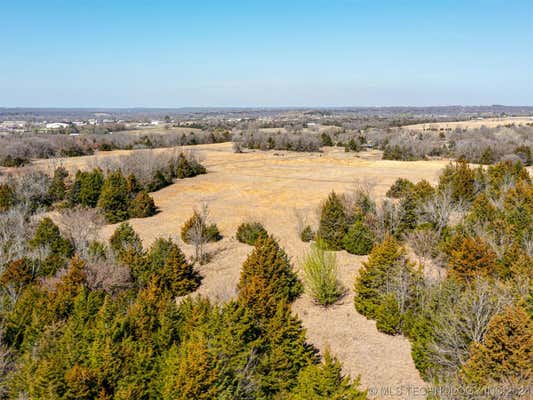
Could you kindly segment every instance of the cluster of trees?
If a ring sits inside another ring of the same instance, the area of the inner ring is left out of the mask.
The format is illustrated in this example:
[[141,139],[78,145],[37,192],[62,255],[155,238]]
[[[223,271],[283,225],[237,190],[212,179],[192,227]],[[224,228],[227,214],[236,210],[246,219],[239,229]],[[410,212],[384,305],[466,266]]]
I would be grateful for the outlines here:
[[[106,174],[102,168],[96,168],[90,171],[79,171],[71,178],[64,167],[57,167],[51,177],[37,170],[32,170],[27,173],[9,178],[0,185],[0,211],[5,211],[12,207],[22,206],[27,207],[34,211],[40,208],[48,208],[54,204],[58,209],[78,206],[101,209],[109,223],[115,223],[130,218],[142,218],[156,214],[156,207],[148,192],[156,191],[172,183],[173,179],[192,177],[206,172],[205,168],[193,157],[181,153],[177,156],[166,159],[162,157],[157,163],[150,165],[151,154],[148,158],[130,156],[119,160],[115,165],[109,163]],[[133,168],[128,161],[136,160]],[[144,168],[139,164],[145,161]],[[135,173],[140,170],[140,176]]]
[[464,159],[472,163],[484,164],[488,165],[507,160],[518,161],[525,165],[532,165],[533,161],[532,155],[533,147],[533,126],[508,126],[506,127],[488,128],[484,127],[477,129],[463,130],[459,129],[447,132],[421,131],[415,131],[406,129],[390,130],[371,129],[366,134],[370,143],[383,151],[383,159],[407,161],[421,160],[430,157],[449,157],[457,160]]
[[[492,386],[510,384],[519,387],[530,384],[533,376],[533,315],[531,306],[533,297],[533,186],[530,175],[521,163],[503,162],[485,169],[473,169],[463,160],[447,167],[440,176],[438,186],[434,188],[423,182],[416,185],[403,179],[396,182],[388,194],[397,199],[392,223],[388,224],[385,237],[374,246],[355,282],[355,308],[362,314],[376,321],[378,329],[389,334],[403,334],[411,340],[413,358],[417,367],[429,381],[439,384],[449,383],[469,386],[482,390]],[[407,246],[419,257],[418,264],[407,258]]]
[[129,150],[142,149],[165,148],[188,145],[226,142],[231,140],[231,136],[228,130],[211,129],[207,131],[193,131],[186,133],[167,132],[163,133],[149,133],[140,135],[124,132],[113,132],[113,134],[84,134],[77,136],[71,136],[63,134],[11,134],[7,136],[0,136],[0,165],[7,167],[17,167],[29,163],[31,159],[41,158],[70,157],[94,154],[95,151],[107,151],[121,149]]
[[160,237],[147,249],[143,248],[140,238],[128,223],[121,223],[107,243],[97,241],[97,230],[91,234],[65,235],[49,218],[40,221],[24,244],[26,251],[9,260],[3,260],[0,272],[0,347],[0,397],[5,398],[106,399],[204,399],[222,398],[243,399],[334,399],[365,400],[367,394],[359,388],[359,379],[351,380],[343,375],[340,363],[327,352],[322,363],[316,349],[307,343],[301,321],[290,312],[290,304],[303,290],[284,251],[272,236],[261,235],[242,267],[237,297],[227,303],[215,304],[201,297],[181,297],[196,291],[202,278],[175,242]]
[[[437,384],[467,385],[478,392],[497,385],[513,385],[517,390],[530,384],[533,376],[533,354],[531,345],[533,338],[533,185],[531,177],[522,163],[508,161],[484,168],[473,168],[464,160],[449,164],[443,171],[435,188],[426,181],[415,183],[399,178],[386,194],[390,198],[377,205],[366,190],[359,189],[352,195],[331,193],[322,206],[317,236],[329,250],[345,249],[356,254],[370,253],[356,277],[354,303],[358,312],[376,321],[377,329],[390,335],[403,334],[412,341],[412,355],[417,367],[429,382]],[[417,262],[408,259],[408,251],[412,251],[418,258]]]
[[233,136],[233,141],[240,146],[251,149],[268,150],[286,150],[306,152],[319,152],[322,145],[320,135],[309,133],[270,133],[258,130],[249,130]]
[[317,238],[330,250],[339,250],[343,249],[352,254],[363,255],[368,254],[372,248],[375,241],[375,235],[369,224],[368,217],[375,209],[375,204],[373,204],[368,193],[363,191],[358,191],[355,196],[351,197],[337,194],[333,191],[321,207],[320,220],[319,227],[317,231]]

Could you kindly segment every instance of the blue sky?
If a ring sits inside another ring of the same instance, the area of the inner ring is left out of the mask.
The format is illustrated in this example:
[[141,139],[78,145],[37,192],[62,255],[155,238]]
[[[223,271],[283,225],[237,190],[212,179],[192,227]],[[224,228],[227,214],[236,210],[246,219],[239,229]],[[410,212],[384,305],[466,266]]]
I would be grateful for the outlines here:
[[482,104],[533,105],[533,0],[402,0],[212,1],[32,0],[4,0],[1,5],[0,40],[0,106],[113,107],[248,106],[338,106]]

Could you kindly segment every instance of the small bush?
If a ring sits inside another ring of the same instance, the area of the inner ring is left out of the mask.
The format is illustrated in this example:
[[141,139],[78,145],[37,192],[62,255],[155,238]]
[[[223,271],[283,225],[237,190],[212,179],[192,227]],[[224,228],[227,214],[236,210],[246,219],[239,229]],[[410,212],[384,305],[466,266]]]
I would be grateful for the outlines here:
[[[202,226],[202,238],[205,238],[205,242],[214,242],[222,239],[222,236],[216,224],[213,223],[207,226],[204,221],[201,222]],[[197,220],[201,218],[200,214],[196,211],[195,211],[192,217],[188,220],[184,224],[181,229],[181,238],[185,243],[190,244],[192,243],[191,236],[191,232],[194,227],[197,223]]]
[[1,166],[6,167],[21,167],[28,163],[30,161],[26,158],[20,157],[14,157],[10,155],[7,155],[1,162]]
[[377,307],[376,312],[376,328],[381,332],[391,335],[395,335],[401,333],[401,313],[396,299],[393,294],[388,294],[383,297],[381,304]]
[[261,223],[257,222],[247,222],[242,224],[237,228],[236,238],[239,242],[247,244],[254,246],[258,239],[262,236],[266,237],[268,234],[266,230]]
[[338,270],[336,262],[336,253],[328,252],[322,249],[320,245],[313,244],[309,253],[304,257],[303,266],[305,283],[311,295],[316,302],[324,307],[335,303],[343,293],[343,291],[338,281]]
[[368,227],[365,226],[362,221],[357,221],[350,227],[348,231],[343,238],[342,244],[345,250],[352,254],[359,255],[364,255],[369,254],[373,247],[375,238],[373,234]]
[[415,186],[412,182],[407,179],[402,178],[398,178],[388,191],[387,190],[386,196],[390,198],[401,198],[405,196],[415,188]]
[[324,146],[333,146],[333,142],[331,138],[327,133],[323,132],[321,135],[321,145]]
[[157,210],[153,199],[145,190],[139,192],[131,202],[128,211],[130,218],[142,218],[149,217],[155,214]]
[[309,242],[315,238],[315,233],[312,229],[311,226],[307,225],[300,233],[300,239],[304,242]]
[[9,208],[15,204],[16,199],[15,192],[11,186],[10,185],[3,183],[5,184],[0,184],[0,212],[4,212],[8,210]]

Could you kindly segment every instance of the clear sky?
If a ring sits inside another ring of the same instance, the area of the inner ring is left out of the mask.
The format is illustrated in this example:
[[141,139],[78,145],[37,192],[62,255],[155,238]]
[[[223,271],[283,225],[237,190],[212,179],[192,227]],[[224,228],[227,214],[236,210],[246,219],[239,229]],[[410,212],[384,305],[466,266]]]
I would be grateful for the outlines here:
[[2,0],[0,7],[0,106],[85,107],[273,106],[476,105],[533,105],[533,0],[284,0],[247,1],[109,0]]

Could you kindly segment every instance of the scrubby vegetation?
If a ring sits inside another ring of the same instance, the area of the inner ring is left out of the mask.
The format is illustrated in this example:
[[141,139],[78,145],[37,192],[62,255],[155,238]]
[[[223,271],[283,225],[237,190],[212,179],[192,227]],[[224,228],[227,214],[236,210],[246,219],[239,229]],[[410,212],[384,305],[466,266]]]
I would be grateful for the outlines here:
[[[355,280],[355,309],[363,315],[375,320],[378,330],[391,335],[403,334],[411,340],[413,358],[418,369],[430,383],[468,386],[474,391],[482,391],[492,386],[511,383],[516,388],[525,388],[533,375],[533,355],[530,350],[533,331],[531,307],[533,267],[533,186],[531,177],[520,162],[505,161],[486,168],[473,168],[464,160],[449,164],[443,171],[435,188],[424,180],[416,184],[400,178],[389,190],[388,195],[398,200],[385,200],[380,206],[372,201],[365,190],[343,195],[331,193],[322,206],[319,233],[330,250],[357,249],[366,242],[365,251],[351,251],[356,254],[371,252]],[[409,260],[407,247],[418,256],[418,263]]]
[[493,164],[507,160],[520,161],[525,165],[532,165],[533,133],[533,126],[507,126],[503,127],[490,128],[445,130],[435,131],[428,130],[424,131],[403,129],[399,130],[382,130],[378,129],[370,130],[366,133],[368,140],[377,148],[383,150],[383,159],[407,161],[421,160],[430,157],[449,157],[457,160],[464,159],[472,163],[485,164]]
[[101,209],[108,223],[116,223],[131,218],[142,218],[154,215],[157,211],[157,207],[148,192],[158,190],[172,183],[174,178],[185,178],[205,173],[205,168],[191,155],[181,154],[156,157],[148,154],[129,156],[107,160],[100,166],[91,170],[77,171],[72,178],[66,168],[57,167],[51,177],[41,171],[32,169],[22,175],[8,176],[0,186],[0,209],[6,211],[10,208],[19,206],[28,207],[35,211],[40,208],[49,209],[53,207],[60,209],[78,206]]
[[128,150],[162,148],[210,143],[226,142],[232,140],[229,131],[216,130],[185,133],[166,132],[159,134],[148,133],[140,135],[114,131],[112,135],[106,130],[98,134],[87,133],[76,136],[70,136],[65,133],[54,134],[50,133],[44,134],[11,134],[7,136],[0,136],[0,165],[7,167],[19,167],[28,163],[33,159],[39,158],[72,157],[93,154],[98,151],[106,151],[123,149]]
[[341,296],[344,291],[338,280],[338,271],[335,253],[325,251],[320,243],[311,244],[311,250],[305,255],[302,263],[302,267],[304,274],[306,287],[313,299],[319,304],[323,306],[328,306],[335,303]]
[[254,246],[257,241],[260,237],[269,236],[266,230],[261,223],[257,222],[246,222],[239,225],[237,231],[236,238],[239,242],[247,244]]

